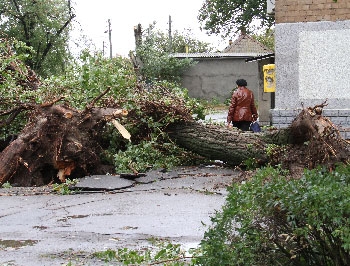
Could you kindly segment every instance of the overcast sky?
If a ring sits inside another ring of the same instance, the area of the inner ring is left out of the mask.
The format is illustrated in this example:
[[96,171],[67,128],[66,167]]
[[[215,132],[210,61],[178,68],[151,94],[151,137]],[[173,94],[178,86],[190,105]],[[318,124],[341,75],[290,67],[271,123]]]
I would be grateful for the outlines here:
[[[102,50],[104,40],[105,44],[105,53],[109,55],[109,42],[108,33],[104,33],[108,28],[108,18],[111,22],[113,55],[119,54],[127,57],[129,50],[134,50],[134,26],[140,23],[145,30],[153,21],[157,22],[156,27],[163,32],[168,32],[169,26],[169,16],[171,16],[172,23],[171,27],[173,31],[177,30],[181,33],[186,29],[190,29],[195,35],[194,37],[199,40],[211,43],[216,48],[221,50],[226,47],[228,42],[222,40],[217,35],[209,36],[199,30],[200,25],[197,19],[198,11],[205,0],[107,0],[75,0],[76,4],[75,7],[77,16],[76,20],[81,24],[76,28],[80,28],[87,37],[92,40],[97,49]],[[77,30],[75,32],[74,36],[78,36]]]

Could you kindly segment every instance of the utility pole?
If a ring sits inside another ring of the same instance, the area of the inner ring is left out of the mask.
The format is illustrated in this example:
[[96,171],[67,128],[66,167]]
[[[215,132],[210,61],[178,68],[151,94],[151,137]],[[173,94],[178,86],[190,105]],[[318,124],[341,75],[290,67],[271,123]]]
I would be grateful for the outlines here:
[[110,59],[112,59],[112,47],[111,34],[111,30],[112,32],[111,27],[111,22],[109,18],[108,21],[108,29],[109,37],[110,51]]
[[171,53],[172,49],[172,37],[171,26],[172,20],[171,22],[171,17],[169,14],[169,42],[168,46],[169,44],[168,50],[169,48],[169,53]]

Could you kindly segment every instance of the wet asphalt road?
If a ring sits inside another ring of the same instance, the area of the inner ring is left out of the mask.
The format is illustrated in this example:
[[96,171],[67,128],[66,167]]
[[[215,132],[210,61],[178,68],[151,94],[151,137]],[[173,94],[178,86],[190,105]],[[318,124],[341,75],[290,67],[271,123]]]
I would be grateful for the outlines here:
[[51,187],[35,188],[20,188],[0,189],[0,265],[34,265],[64,265],[70,262],[74,265],[107,265],[90,255],[94,252],[103,251],[109,248],[114,250],[124,247],[131,249],[138,249],[150,245],[150,239],[158,239],[175,243],[180,243],[184,249],[197,246],[200,241],[216,210],[220,210],[225,201],[226,189],[238,175],[236,170],[214,167],[193,167],[179,168],[170,172],[154,171],[148,172],[145,176],[132,180],[125,179],[118,176],[93,176],[83,179],[75,186],[81,190],[77,194],[69,195],[58,195],[51,192]]

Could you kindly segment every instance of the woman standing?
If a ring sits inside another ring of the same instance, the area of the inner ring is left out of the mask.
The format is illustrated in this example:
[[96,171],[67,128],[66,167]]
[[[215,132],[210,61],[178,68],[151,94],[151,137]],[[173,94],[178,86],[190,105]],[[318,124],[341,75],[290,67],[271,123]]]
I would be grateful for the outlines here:
[[244,131],[250,131],[250,125],[253,120],[255,121],[258,117],[257,109],[256,109],[254,100],[254,96],[251,90],[248,89],[246,80],[242,79],[237,79],[236,83],[238,87],[236,91],[232,95],[231,103],[229,109],[227,119],[227,125],[229,128],[232,121],[232,126],[236,127]]

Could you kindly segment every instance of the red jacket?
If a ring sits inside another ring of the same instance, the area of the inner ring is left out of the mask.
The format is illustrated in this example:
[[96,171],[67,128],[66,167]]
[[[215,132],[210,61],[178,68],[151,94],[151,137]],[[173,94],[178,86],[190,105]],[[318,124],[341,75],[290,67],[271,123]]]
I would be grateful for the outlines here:
[[258,117],[257,110],[255,106],[253,93],[248,88],[244,87],[238,87],[238,89],[233,93],[229,110],[227,118],[227,122],[229,123],[232,121],[236,122],[239,121],[253,121],[252,115],[255,115],[256,117],[254,120]]

